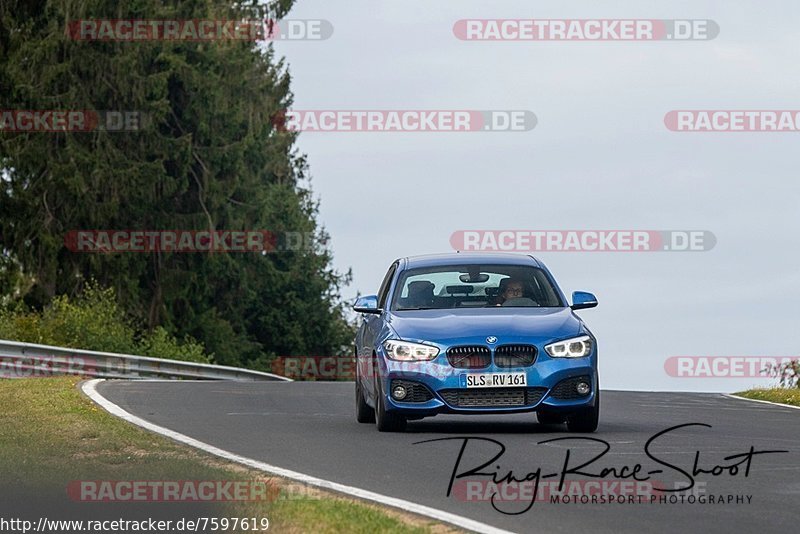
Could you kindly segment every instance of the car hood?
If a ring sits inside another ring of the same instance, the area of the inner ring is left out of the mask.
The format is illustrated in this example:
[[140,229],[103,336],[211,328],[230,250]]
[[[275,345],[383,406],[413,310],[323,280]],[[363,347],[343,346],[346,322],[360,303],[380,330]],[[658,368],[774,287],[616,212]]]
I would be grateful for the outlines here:
[[485,337],[496,336],[499,342],[526,340],[540,342],[546,342],[557,339],[563,339],[583,332],[582,323],[572,312],[571,308],[496,308],[426,310],[402,311],[387,314],[387,323],[403,339],[411,341],[426,341],[444,344],[470,342],[485,342]]

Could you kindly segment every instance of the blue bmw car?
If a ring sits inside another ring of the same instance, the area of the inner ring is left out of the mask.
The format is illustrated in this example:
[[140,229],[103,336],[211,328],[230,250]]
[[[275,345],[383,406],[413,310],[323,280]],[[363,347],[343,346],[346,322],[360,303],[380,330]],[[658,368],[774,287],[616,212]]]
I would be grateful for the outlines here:
[[597,341],[574,310],[595,307],[598,302],[592,293],[574,292],[570,306],[546,266],[534,257],[513,254],[454,253],[397,259],[390,267],[377,294],[359,298],[353,308],[364,317],[356,336],[356,416],[358,423],[376,423],[379,431],[404,431],[407,420],[416,420],[442,413],[470,415],[535,412],[541,424],[564,424],[573,432],[594,432],[598,425],[600,399],[597,366]]

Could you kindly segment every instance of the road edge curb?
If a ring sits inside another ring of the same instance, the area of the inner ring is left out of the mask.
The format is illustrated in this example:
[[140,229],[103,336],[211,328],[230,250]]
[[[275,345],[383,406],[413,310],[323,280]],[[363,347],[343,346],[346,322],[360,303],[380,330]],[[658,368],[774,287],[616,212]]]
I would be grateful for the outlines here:
[[800,409],[800,406],[797,406],[769,401],[757,399],[753,399],[732,394],[722,394],[727,397],[741,400],[754,402],[766,404],[794,409]]
[[130,413],[102,396],[95,387],[105,379],[92,379],[79,384],[81,391],[94,402],[111,414],[130,423],[173,440],[222,458],[268,473],[290,479],[313,486],[376,503],[403,511],[437,520],[466,530],[488,534],[511,534],[513,533],[474,520],[401,499],[326,480],[275,466],[232,453],[163,427],[156,425]]

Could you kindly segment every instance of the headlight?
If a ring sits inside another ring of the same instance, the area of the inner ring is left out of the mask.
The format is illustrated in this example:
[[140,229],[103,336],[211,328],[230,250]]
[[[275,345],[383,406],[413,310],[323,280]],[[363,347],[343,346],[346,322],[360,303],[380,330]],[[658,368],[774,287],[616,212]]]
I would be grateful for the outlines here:
[[404,361],[421,361],[432,360],[439,354],[439,349],[433,346],[414,343],[396,340],[387,340],[383,345],[389,358],[393,360]]
[[592,352],[593,341],[590,336],[585,335],[546,345],[545,350],[551,357],[558,358],[575,358],[588,356]]

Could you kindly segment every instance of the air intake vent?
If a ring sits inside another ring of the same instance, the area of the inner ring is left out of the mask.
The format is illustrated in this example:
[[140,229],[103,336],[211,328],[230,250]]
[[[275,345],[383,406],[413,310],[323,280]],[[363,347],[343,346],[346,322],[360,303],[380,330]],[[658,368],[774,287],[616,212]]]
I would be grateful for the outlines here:
[[486,388],[484,389],[449,389],[440,391],[440,394],[446,403],[455,407],[481,407],[485,408],[496,407],[511,407],[516,406],[525,407],[537,405],[546,392],[546,388]]
[[505,345],[498,347],[495,351],[495,364],[501,368],[525,367],[531,365],[535,362],[537,354],[537,348],[533,345]]
[[488,367],[491,362],[491,352],[488,347],[482,346],[461,346],[448,349],[447,354],[448,361],[453,368],[470,369],[478,369]]

